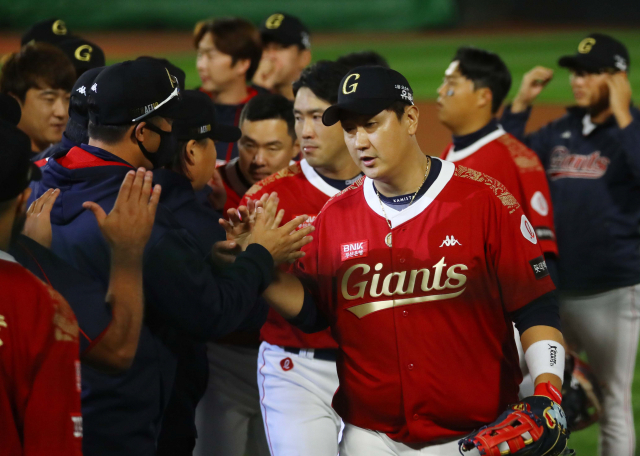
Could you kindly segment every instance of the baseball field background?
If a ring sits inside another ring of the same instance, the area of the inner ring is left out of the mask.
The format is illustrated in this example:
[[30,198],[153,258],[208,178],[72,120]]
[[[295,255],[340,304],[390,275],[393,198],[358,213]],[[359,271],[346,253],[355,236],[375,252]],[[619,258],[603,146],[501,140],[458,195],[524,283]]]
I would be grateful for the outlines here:
[[[534,128],[562,114],[564,107],[571,104],[572,98],[567,72],[557,66],[558,56],[574,53],[578,42],[591,31],[600,31],[614,35],[628,46],[631,56],[630,78],[635,100],[640,98],[640,70],[636,70],[635,65],[640,63],[640,32],[629,28],[580,27],[575,25],[570,27],[546,25],[542,28],[510,26],[493,29],[485,27],[481,31],[463,29],[439,31],[411,32],[386,31],[378,33],[364,32],[342,33],[325,32],[312,34],[313,60],[332,59],[349,52],[361,50],[374,50],[386,57],[391,66],[405,75],[411,84],[420,108],[420,127],[419,141],[424,152],[439,156],[450,139],[448,131],[438,123],[434,102],[437,88],[441,82],[444,72],[457,48],[462,45],[472,45],[494,51],[501,55],[512,72],[513,82],[509,100],[514,96],[524,73],[537,64],[555,69],[555,76],[539,98],[529,128]],[[189,31],[105,32],[93,32],[74,28],[73,31],[98,44],[104,49],[109,64],[141,55],[163,56],[180,67],[187,73],[187,88],[195,88],[200,83],[195,67],[195,52]],[[597,452],[597,425],[572,436],[570,443],[579,456],[595,456]],[[0,32],[0,55],[17,50],[19,46],[19,32]],[[633,405],[636,421],[636,432],[640,431],[640,368],[637,364],[633,390],[634,396]],[[469,375],[475,375],[471,367]],[[459,324],[474,324],[470,321]]]

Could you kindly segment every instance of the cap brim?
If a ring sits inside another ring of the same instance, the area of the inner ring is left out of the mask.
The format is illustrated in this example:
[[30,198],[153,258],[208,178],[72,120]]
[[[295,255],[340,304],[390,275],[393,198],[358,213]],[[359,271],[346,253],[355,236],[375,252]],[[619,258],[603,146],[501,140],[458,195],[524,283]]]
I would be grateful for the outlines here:
[[238,127],[227,125],[216,125],[215,129],[212,130],[208,135],[211,139],[222,142],[226,142],[231,143],[236,142],[240,139],[241,135],[241,131]]
[[324,111],[322,119],[324,126],[331,126],[339,122],[343,112],[350,112],[363,115],[376,115],[389,107],[393,102],[388,99],[373,98],[369,99],[359,99],[346,103],[339,103],[328,108]]
[[558,65],[565,68],[582,70],[591,71],[595,72],[601,69],[596,63],[587,58],[582,54],[576,54],[578,55],[562,56],[558,61]]

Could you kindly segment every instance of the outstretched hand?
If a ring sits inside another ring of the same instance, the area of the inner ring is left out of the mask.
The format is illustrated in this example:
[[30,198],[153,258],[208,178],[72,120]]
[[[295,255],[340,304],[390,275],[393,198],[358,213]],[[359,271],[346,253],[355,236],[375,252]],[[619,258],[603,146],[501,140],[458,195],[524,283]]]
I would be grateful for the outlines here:
[[553,79],[553,70],[542,66],[536,66],[524,75],[521,84],[520,88],[512,104],[512,112],[517,113],[526,110],[533,102],[542,91],[547,84]]
[[52,243],[52,229],[50,215],[55,202],[60,194],[60,189],[49,189],[29,206],[27,211],[25,224],[22,233],[47,248],[50,248]]
[[246,206],[241,206],[236,209],[232,208],[227,211],[228,220],[222,219],[219,220],[220,225],[225,229],[228,241],[235,241],[238,245],[241,251],[245,250],[249,243],[249,237],[255,222],[257,208],[265,205],[269,198],[275,199],[276,208],[278,202],[276,193],[263,195],[259,201],[249,199]]
[[83,207],[93,213],[104,236],[114,251],[124,252],[128,255],[141,257],[147,242],[150,237],[161,192],[161,187],[157,184],[152,190],[152,172],[139,167],[137,171],[129,171],[125,177],[112,211],[107,215],[100,205],[93,202],[84,202]]

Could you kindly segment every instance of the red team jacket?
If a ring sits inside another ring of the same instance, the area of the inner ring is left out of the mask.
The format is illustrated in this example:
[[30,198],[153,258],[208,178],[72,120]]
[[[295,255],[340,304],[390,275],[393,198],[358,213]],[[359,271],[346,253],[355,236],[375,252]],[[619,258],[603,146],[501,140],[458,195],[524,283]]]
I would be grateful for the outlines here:
[[384,433],[400,443],[450,441],[495,420],[508,404],[517,401],[521,376],[512,323],[509,314],[554,289],[535,233],[516,199],[495,179],[476,171],[443,161],[439,175],[426,193],[401,213],[388,206],[385,211],[392,221],[392,248],[385,244],[389,230],[370,178],[363,178],[327,203],[315,222],[314,241],[305,247],[306,256],[294,263],[294,271],[309,288],[319,309],[327,318],[340,349],[337,364],[340,386],[334,397],[333,406],[346,423]]
[[[325,182],[307,162],[303,160],[286,168],[254,185],[245,195],[240,204],[245,206],[248,199],[258,200],[265,193],[277,192],[280,201],[279,208],[285,210],[283,225],[299,215],[308,215],[309,219],[303,226],[313,223],[317,215],[327,201],[339,191]],[[301,348],[337,348],[337,344],[331,335],[329,329],[313,334],[307,334],[291,325],[271,308],[266,322],[261,329],[261,339],[273,345],[287,346]],[[290,269],[285,266],[284,270]]]
[[537,155],[514,137],[500,128],[477,141],[473,144],[459,151],[452,151],[452,144],[447,147],[441,158],[481,172],[494,178],[504,185],[522,206],[523,211],[534,227],[543,252],[558,255],[552,206],[547,178],[543,167]]
[[4,456],[82,456],[82,423],[80,403],[80,366],[78,358],[78,327],[74,314],[65,300],[55,291],[46,285],[17,263],[0,260],[0,376],[0,453]]

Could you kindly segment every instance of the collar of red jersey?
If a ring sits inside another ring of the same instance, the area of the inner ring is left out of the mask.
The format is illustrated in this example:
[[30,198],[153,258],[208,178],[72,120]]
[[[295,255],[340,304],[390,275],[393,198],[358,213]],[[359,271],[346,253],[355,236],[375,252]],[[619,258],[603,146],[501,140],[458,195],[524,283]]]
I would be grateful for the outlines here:
[[456,151],[453,150],[453,144],[451,147],[446,157],[446,161],[455,162],[461,160],[468,157],[474,153],[487,144],[502,136],[506,133],[502,126],[498,126],[498,129],[488,134],[480,139],[469,146],[463,149]]
[[17,262],[13,256],[2,250],[0,250],[0,260],[2,260],[10,262],[17,263]]
[[313,167],[312,167],[307,163],[306,158],[300,161],[301,169],[308,182],[321,192],[330,197],[334,196],[341,191],[333,187],[320,177]]
[[[435,199],[445,187],[452,177],[455,171],[455,164],[433,157],[432,160],[440,160],[442,165],[439,175],[423,196],[418,199],[411,205],[403,210],[399,211],[392,207],[385,204],[384,209],[393,229],[394,228],[414,218],[423,212]],[[381,207],[382,203],[377,195],[371,179],[367,177],[364,182],[363,189],[365,200],[371,210],[372,210],[381,217],[386,218]]]

